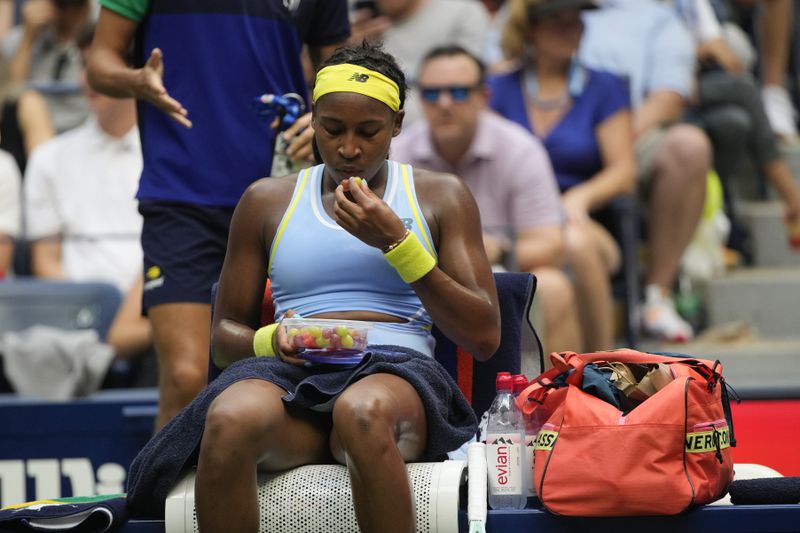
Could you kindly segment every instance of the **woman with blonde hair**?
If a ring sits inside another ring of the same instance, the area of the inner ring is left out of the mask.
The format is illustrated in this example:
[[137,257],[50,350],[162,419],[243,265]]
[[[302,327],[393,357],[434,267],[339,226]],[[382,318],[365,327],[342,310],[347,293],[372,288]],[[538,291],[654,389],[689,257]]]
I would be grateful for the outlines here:
[[577,62],[576,56],[583,30],[581,11],[596,7],[590,0],[510,0],[509,17],[502,36],[501,45],[507,58],[512,61],[509,71],[490,78],[491,106],[502,115],[521,124],[541,140],[548,152],[560,187],[567,220],[566,231],[568,263],[573,275],[583,333],[587,350],[611,348],[614,334],[613,306],[610,277],[620,266],[620,252],[612,235],[591,216],[606,207],[612,199],[631,190],[635,182],[635,168],[629,96],[624,82],[613,74],[590,69]]

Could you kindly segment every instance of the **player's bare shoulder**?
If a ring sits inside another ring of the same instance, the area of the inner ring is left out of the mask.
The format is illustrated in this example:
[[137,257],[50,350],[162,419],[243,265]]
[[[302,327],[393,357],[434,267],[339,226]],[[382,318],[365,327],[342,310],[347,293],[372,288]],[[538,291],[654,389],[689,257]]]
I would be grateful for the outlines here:
[[242,196],[242,201],[254,201],[262,205],[273,206],[288,205],[297,182],[297,178],[298,174],[291,174],[278,178],[260,178],[249,185]]
[[451,173],[431,171],[430,170],[414,167],[414,183],[418,198],[421,202],[439,204],[453,202],[459,203],[468,200],[472,202],[471,194],[467,186],[461,178]]
[[259,179],[252,183],[246,190],[244,195],[252,197],[261,201],[269,199],[276,200],[282,198],[290,199],[297,182],[298,174],[292,174],[282,177],[267,177]]
[[234,216],[234,221],[252,228],[261,228],[262,235],[273,235],[283,215],[291,200],[297,181],[297,174],[275,178],[271,177],[259,179],[250,184],[244,192],[237,205]]

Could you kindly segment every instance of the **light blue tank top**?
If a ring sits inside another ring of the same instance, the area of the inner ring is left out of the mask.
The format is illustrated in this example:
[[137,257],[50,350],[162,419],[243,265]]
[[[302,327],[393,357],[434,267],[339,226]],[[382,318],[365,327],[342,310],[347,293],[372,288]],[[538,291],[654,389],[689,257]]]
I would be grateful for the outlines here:
[[[321,195],[324,164],[300,172],[291,201],[281,221],[270,249],[268,269],[277,322],[290,309],[305,317],[337,311],[372,311],[402,318],[404,323],[376,323],[369,335],[369,343],[402,345],[432,356],[435,343],[430,333],[432,321],[412,287],[404,282],[384,258],[381,251],[364,243],[340,227],[323,209]],[[411,231],[415,233],[428,251],[436,257],[429,229],[420,209],[415,193],[412,167],[387,160],[388,177],[383,199]]]

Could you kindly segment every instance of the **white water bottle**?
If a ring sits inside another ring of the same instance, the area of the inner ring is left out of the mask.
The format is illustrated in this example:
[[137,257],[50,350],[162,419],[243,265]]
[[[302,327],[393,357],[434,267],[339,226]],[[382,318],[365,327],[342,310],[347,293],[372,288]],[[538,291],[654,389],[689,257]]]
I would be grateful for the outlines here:
[[[525,432],[524,443],[524,452],[526,469],[523,475],[523,479],[526,489],[526,498],[532,498],[536,496],[534,478],[535,442],[539,427],[534,424],[530,418],[525,416],[523,412],[522,416],[524,421]],[[522,374],[517,374],[512,377],[513,393],[515,398],[528,386],[528,379]]]
[[502,372],[497,374],[496,383],[497,394],[489,410],[486,434],[486,451],[488,474],[488,499],[491,509],[521,509],[525,507],[527,495],[527,489],[525,478],[530,473],[526,467],[524,448],[525,428],[522,414],[515,404],[511,373]]

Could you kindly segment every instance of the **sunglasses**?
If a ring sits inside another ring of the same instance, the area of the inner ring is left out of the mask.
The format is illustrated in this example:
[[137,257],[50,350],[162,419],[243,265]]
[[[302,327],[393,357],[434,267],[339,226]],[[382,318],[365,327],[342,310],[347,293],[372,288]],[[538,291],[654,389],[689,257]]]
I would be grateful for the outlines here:
[[438,102],[442,92],[446,92],[449,93],[450,97],[454,102],[461,103],[465,102],[468,98],[471,92],[479,87],[479,85],[473,85],[471,86],[430,87],[420,87],[420,93],[423,100],[429,103],[434,103]]

